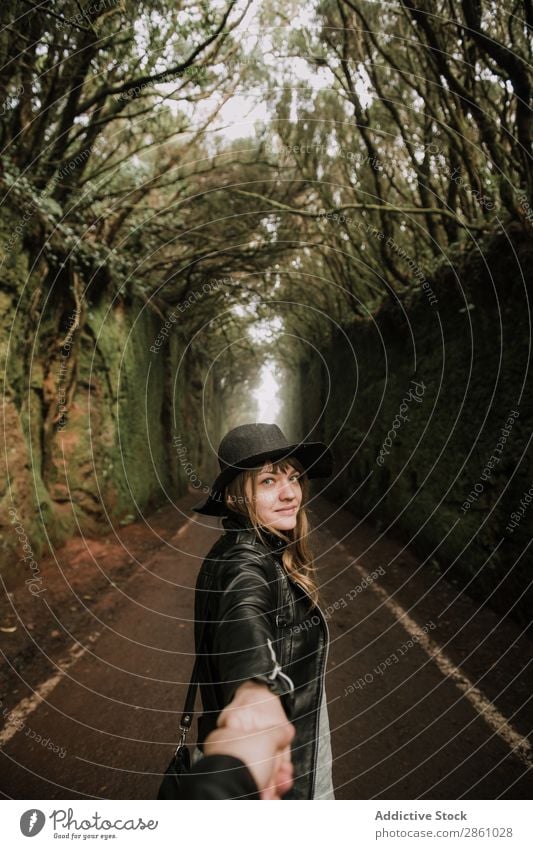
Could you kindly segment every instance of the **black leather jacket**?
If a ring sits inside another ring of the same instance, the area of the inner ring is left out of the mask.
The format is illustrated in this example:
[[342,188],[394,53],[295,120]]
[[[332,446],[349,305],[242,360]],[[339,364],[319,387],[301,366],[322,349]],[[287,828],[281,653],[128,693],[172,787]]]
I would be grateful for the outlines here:
[[[264,529],[267,546],[261,542],[247,517],[234,513],[222,519],[224,533],[215,543],[204,560],[197,579],[195,598],[195,633],[196,651],[200,659],[199,678],[204,712],[198,723],[198,744],[200,748],[207,734],[215,727],[219,712],[230,702],[236,690],[244,681],[252,679],[264,682],[280,697],[288,717],[295,727],[296,733],[292,743],[292,759],[294,767],[294,785],[284,799],[312,799],[314,794],[318,741],[319,710],[321,701],[330,635],[325,618],[319,607],[311,607],[310,597],[289,577],[280,563],[284,542]],[[202,646],[199,639],[205,622]]]

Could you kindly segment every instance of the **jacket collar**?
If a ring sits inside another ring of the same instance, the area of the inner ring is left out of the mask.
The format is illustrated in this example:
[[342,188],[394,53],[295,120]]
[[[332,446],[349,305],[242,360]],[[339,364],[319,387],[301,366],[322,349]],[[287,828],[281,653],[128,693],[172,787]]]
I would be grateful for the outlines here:
[[[227,514],[222,517],[222,525],[226,531],[250,530],[255,532],[254,526],[249,517],[243,514],[232,511],[231,514]],[[278,537],[268,529],[263,526],[260,526],[261,533],[271,547],[275,550],[283,550],[288,544]]]

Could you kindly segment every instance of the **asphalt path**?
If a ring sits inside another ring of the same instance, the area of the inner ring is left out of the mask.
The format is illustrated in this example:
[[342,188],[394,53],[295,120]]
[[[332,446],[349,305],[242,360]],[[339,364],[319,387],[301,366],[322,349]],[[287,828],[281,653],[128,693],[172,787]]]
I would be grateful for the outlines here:
[[[322,596],[331,634],[326,680],[332,738],[334,783],[337,799],[524,799],[532,796],[532,644],[519,626],[472,601],[443,577],[423,565],[403,545],[321,498],[312,505],[313,537]],[[60,609],[52,612],[63,637],[59,643],[36,642],[23,666],[5,652],[0,742],[0,791],[5,799],[155,799],[162,771],[171,756],[193,660],[192,617],[195,578],[203,558],[219,534],[215,521],[189,512],[197,498],[190,495],[158,517],[157,538],[147,557],[132,555],[134,566],[125,580],[100,590],[89,614],[63,622]]]

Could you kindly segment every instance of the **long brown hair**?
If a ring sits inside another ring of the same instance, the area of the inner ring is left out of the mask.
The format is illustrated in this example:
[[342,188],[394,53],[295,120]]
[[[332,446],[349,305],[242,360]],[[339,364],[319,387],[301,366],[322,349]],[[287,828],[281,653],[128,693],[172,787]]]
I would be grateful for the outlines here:
[[[301,508],[298,510],[296,524],[293,529],[282,531],[269,526],[269,531],[280,538],[287,544],[282,553],[283,566],[287,574],[302,587],[312,600],[311,607],[319,603],[319,595],[313,558],[308,542],[309,524],[305,508],[309,494],[309,481],[302,465],[295,457],[270,463],[274,472],[284,472],[292,465],[299,473],[299,480],[302,490]],[[259,538],[263,540],[261,521],[256,506],[257,479],[267,461],[263,461],[260,467],[244,470],[237,475],[226,487],[224,496],[226,505],[229,510],[243,514],[250,519]],[[252,498],[247,495],[247,481],[251,482]]]

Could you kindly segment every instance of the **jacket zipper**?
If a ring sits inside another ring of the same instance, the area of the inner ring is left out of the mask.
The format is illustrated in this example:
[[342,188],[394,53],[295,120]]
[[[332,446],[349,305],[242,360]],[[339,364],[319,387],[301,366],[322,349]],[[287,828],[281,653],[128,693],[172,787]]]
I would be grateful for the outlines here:
[[269,648],[274,665],[272,672],[268,677],[272,681],[278,676],[284,679],[289,685],[291,693],[294,693],[295,688],[292,680],[287,674],[283,672],[281,667],[278,661],[270,639],[267,637],[267,644]]
[[[324,614],[318,604],[315,604],[316,609],[320,612],[325,629],[325,650],[320,677],[321,682],[319,703],[315,725],[315,748],[312,766],[312,777],[311,794],[310,798],[313,799],[316,782],[316,768],[319,744],[318,737],[320,713],[325,682],[325,673],[327,665],[327,659],[329,652],[329,628]],[[285,578],[290,578],[274,556],[277,569],[282,573]],[[302,586],[298,584],[308,599],[311,600],[310,596]]]
[[322,701],[325,684],[325,675],[327,664],[327,659],[329,651],[329,629],[324,615],[317,603],[316,607],[322,617],[325,628],[325,635],[326,644],[320,679],[321,680],[319,706],[318,708],[315,726],[315,740],[316,742],[313,765],[313,772],[311,792],[311,799],[314,799],[314,792],[316,784],[316,767],[318,756],[319,741],[318,737],[319,727],[320,713],[322,705]]

